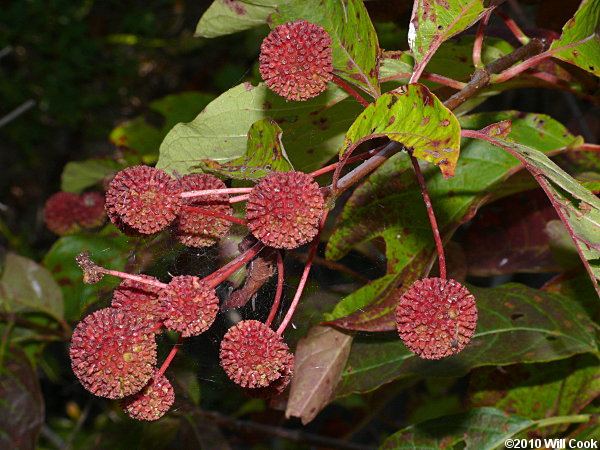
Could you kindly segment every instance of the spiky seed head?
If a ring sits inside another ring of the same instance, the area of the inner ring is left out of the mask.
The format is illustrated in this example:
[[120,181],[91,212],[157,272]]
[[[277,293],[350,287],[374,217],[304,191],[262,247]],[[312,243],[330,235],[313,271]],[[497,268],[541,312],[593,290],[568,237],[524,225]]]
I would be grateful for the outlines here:
[[72,369],[84,387],[95,395],[113,399],[122,398],[140,391],[152,376],[155,370],[157,348],[154,335],[148,326],[136,320],[122,311],[112,308],[106,308],[89,315],[77,325],[73,333],[70,346],[70,356]]
[[173,387],[167,378],[163,374],[159,377],[153,377],[147,385],[139,392],[121,400],[121,406],[126,413],[131,417],[138,420],[154,421],[162,417],[170,408],[173,405],[175,397]]
[[[133,317],[134,316],[145,323],[149,326],[153,326],[162,319],[163,311],[159,298],[160,288],[133,280],[125,279],[120,284],[114,292],[111,307],[121,310]],[[147,275],[139,275],[148,280],[156,280],[155,278]]]
[[110,219],[118,228],[121,221],[143,234],[151,234],[160,231],[173,221],[181,208],[182,200],[179,195],[180,191],[176,180],[162,170],[146,166],[140,165],[127,168],[117,174],[111,183],[106,195],[105,208]]
[[399,336],[410,351],[425,359],[440,359],[460,352],[469,342],[475,330],[478,314],[474,296],[461,284],[455,280],[436,278],[427,278],[415,282],[401,297],[396,312],[396,320]]
[[221,365],[230,379],[242,387],[257,388],[268,386],[284,374],[289,352],[288,347],[277,333],[263,323],[255,320],[245,320],[239,322],[228,330],[221,343],[220,350],[220,359]]
[[45,223],[48,229],[59,236],[76,233],[82,229],[74,213],[81,208],[79,195],[74,193],[61,191],[52,195],[46,202],[43,213]]
[[[187,246],[196,247],[205,247],[213,245],[226,235],[231,227],[231,222],[211,216],[196,212],[191,208],[186,208],[186,206],[211,210],[222,214],[231,215],[233,210],[229,203],[227,193],[207,196],[184,198],[184,205],[174,223],[174,232],[177,240]],[[225,189],[226,185],[215,176],[208,174],[190,174],[182,177],[178,181],[181,191],[187,191],[217,189]]]
[[281,371],[281,376],[272,382],[266,387],[250,388],[246,388],[245,392],[252,397],[268,399],[275,397],[283,393],[291,381],[294,370],[294,356],[292,353],[288,353],[283,363],[283,368]]
[[324,198],[317,183],[306,173],[291,171],[272,173],[264,177],[251,191],[246,206],[248,226],[254,236],[265,244],[272,247],[291,249],[296,248],[311,241],[318,232],[320,220],[324,211]]
[[164,326],[171,330],[180,332],[182,337],[196,336],[207,330],[213,324],[219,309],[219,301],[214,289],[210,287],[198,277],[186,275],[174,277],[165,289],[160,292],[159,299],[161,305]]
[[327,82],[332,80],[333,67],[332,62],[332,41],[330,36],[324,28],[316,24],[301,20],[280,25],[273,29],[262,42],[259,60],[260,64],[259,68],[262,78],[270,89],[289,100],[302,101],[315,97],[327,89]]

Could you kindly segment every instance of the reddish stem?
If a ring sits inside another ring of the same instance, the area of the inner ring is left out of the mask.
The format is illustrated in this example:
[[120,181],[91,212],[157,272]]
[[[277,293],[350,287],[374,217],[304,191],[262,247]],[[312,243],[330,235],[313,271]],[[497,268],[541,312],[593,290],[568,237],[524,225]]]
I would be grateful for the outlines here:
[[583,143],[583,144],[577,146],[571,149],[571,150],[580,151],[591,151],[600,152],[600,145],[596,144],[587,143]]
[[417,160],[411,153],[410,156],[416,175],[417,179],[421,188],[424,200],[432,230],[437,249],[439,264],[440,278],[446,279],[446,269],[445,256],[442,242],[434,211],[432,206],[430,197],[426,186],[425,181]]
[[551,57],[557,52],[575,47],[583,44],[590,40],[594,39],[595,35],[591,35],[581,40],[558,48],[550,49],[544,52],[534,56],[502,72],[498,75],[492,78],[492,83],[499,83],[504,82],[510,79],[528,69]]
[[243,219],[232,216],[207,209],[199,207],[193,206],[184,205],[183,208],[187,210],[195,212],[201,214],[218,218],[226,220],[230,222],[242,225],[247,227],[247,221]]
[[[463,89],[467,84],[441,75],[424,72],[421,77],[427,80],[435,82],[459,90]],[[380,82],[384,82],[391,81],[397,79],[410,78],[411,74],[409,73],[397,73],[395,75],[381,79]]]
[[526,44],[531,40],[519,27],[514,20],[501,11],[495,8],[494,12],[501,18],[512,33],[522,45]]
[[476,34],[473,46],[473,50],[472,55],[473,63],[476,68],[480,68],[484,65],[481,58],[481,53],[485,31],[491,15],[492,10],[488,10],[485,14],[479,24]]
[[160,378],[165,372],[174,358],[182,344],[184,338],[180,335],[177,342],[171,350],[169,354],[165,360],[157,373],[156,372],[155,379]]
[[94,269],[98,272],[108,275],[110,275],[124,279],[128,279],[134,281],[152,286],[162,289],[166,288],[168,285],[157,280],[153,279],[148,279],[138,275],[135,275],[124,272],[114,270],[106,269],[97,265]]
[[234,197],[229,198],[229,203],[235,203],[243,201],[246,201],[249,197],[248,193],[243,195],[239,195]]
[[318,232],[314,239],[310,245],[310,249],[305,267],[294,297],[286,314],[282,322],[276,332],[278,335],[282,335],[290,321],[298,304],[308,278],[314,258],[318,249],[319,239],[321,232],[324,227],[329,210],[326,210],[321,219]]
[[277,268],[278,274],[277,287],[274,302],[268,317],[265,323],[266,326],[270,327],[273,320],[279,307],[282,295],[283,290],[284,274],[284,269],[283,258],[281,254],[281,251],[277,251]]
[[247,194],[251,192],[252,188],[223,188],[221,189],[199,190],[183,192],[178,195],[183,198],[197,197],[202,196],[224,194]]
[[[352,157],[343,163],[348,164],[361,160],[366,159],[376,154],[382,150],[384,146],[381,146],[376,148],[360,154]],[[309,176],[314,177],[318,176],[336,169],[342,162],[337,162],[324,167],[308,174]]]
[[369,102],[368,102],[354,90],[351,86],[346,83],[341,79],[335,75],[333,75],[333,81],[345,91],[353,97],[365,108],[369,106]]
[[265,245],[260,242],[258,242],[224,266],[206,277],[202,280],[211,288],[214,288],[232,274],[258,254],[262,250]]

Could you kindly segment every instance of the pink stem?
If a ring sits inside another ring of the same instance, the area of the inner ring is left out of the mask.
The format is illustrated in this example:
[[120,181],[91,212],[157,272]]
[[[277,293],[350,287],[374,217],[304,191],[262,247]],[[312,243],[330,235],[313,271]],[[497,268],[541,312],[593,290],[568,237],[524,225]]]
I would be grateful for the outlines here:
[[421,188],[430,223],[437,249],[439,264],[440,278],[446,279],[446,269],[445,256],[442,242],[434,211],[431,202],[422,172],[421,171],[417,160],[411,153],[410,156],[416,175],[418,181]]
[[202,196],[224,194],[247,194],[251,192],[252,188],[224,188],[222,189],[199,190],[183,192],[179,194],[181,198],[186,198]]
[[110,275],[124,279],[128,279],[134,281],[152,286],[162,289],[166,288],[168,284],[166,284],[154,279],[148,279],[138,275],[135,275],[119,271],[107,269],[96,265],[95,270],[98,272],[108,275]]
[[290,321],[294,313],[304,289],[315,256],[318,248],[320,234],[324,226],[329,210],[326,210],[321,219],[318,232],[311,244],[311,246],[303,273],[297,288],[297,290],[288,310],[282,322],[276,332],[278,335],[282,335]]
[[189,211],[192,211],[201,214],[218,218],[234,223],[242,225],[247,227],[247,221],[243,219],[232,216],[207,209],[199,207],[194,206],[184,205],[183,208]]
[[229,198],[229,203],[235,203],[243,201],[246,201],[249,197],[248,193],[244,195],[241,195]]
[[476,34],[473,46],[473,50],[472,55],[473,63],[476,68],[480,68],[484,65],[481,58],[481,53],[485,32],[488,23],[492,12],[492,10],[488,10],[485,14],[479,24]]
[[282,297],[284,277],[284,269],[283,258],[281,254],[281,251],[277,251],[277,268],[278,274],[277,287],[274,302],[268,317],[265,323],[266,326],[270,327],[273,320],[279,307],[281,298]]
[[[428,80],[460,90],[466,86],[466,83],[461,82],[441,75],[423,72],[421,77]],[[381,83],[397,79],[410,78],[411,74],[409,73],[398,73],[394,75],[380,80]]]
[[[344,164],[347,164],[361,160],[366,159],[376,154],[382,150],[384,146],[381,146],[376,148],[360,154],[355,156],[348,159]],[[340,162],[337,162],[324,167],[308,174],[308,175],[312,177],[316,177],[323,174],[336,169],[340,164]]]
[[341,79],[335,75],[333,75],[333,81],[345,91],[357,100],[362,106],[366,108],[370,104],[366,100],[355,91],[351,86],[346,83]]
[[156,379],[160,378],[165,372],[176,355],[183,342],[183,337],[180,335],[177,342],[172,349],[155,376],[155,380]]
[[214,288],[232,274],[254,257],[261,251],[264,246],[261,242],[257,242],[257,243],[224,266],[206,277],[202,280],[211,288]]
[[501,11],[495,8],[494,12],[503,20],[505,24],[521,44],[524,45],[528,43],[530,39],[520,28],[514,21],[514,20],[505,14]]

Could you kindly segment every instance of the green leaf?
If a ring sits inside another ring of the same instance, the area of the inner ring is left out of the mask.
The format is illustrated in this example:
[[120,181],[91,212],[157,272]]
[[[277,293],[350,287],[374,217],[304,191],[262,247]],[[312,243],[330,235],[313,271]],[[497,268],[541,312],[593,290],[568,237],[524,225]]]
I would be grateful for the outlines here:
[[75,262],[75,256],[84,251],[89,251],[92,258],[97,264],[115,270],[124,270],[131,248],[131,241],[136,239],[125,237],[111,225],[107,225],[99,234],[80,234],[62,237],[56,241],[44,258],[44,264],[61,287],[64,298],[65,318],[69,320],[78,320],[88,305],[98,300],[98,293],[114,288],[120,281],[113,277],[104,277],[99,283],[92,285],[84,284],[81,270]]
[[3,351],[2,363],[0,371],[0,447],[7,449],[19,449],[36,448],[38,436],[44,423],[44,400],[36,371],[27,357],[20,348],[11,346]]
[[63,319],[63,297],[59,286],[55,281],[49,271],[34,261],[11,252],[6,255],[4,263],[4,268],[0,282],[0,307],[7,312],[41,312],[59,320]]
[[479,315],[476,331],[470,343],[458,354],[438,361],[424,360],[409,352],[397,336],[391,340],[378,337],[356,338],[337,393],[340,397],[355,392],[366,392],[397,378],[418,374],[422,376],[454,377],[463,375],[473,368],[489,365],[505,365],[523,362],[539,362],[556,360],[586,352],[598,353],[594,324],[580,305],[560,295],[552,294],[514,283],[490,289],[469,287],[475,297]]
[[499,140],[491,140],[499,146],[520,158],[525,165],[544,189],[577,248],[581,259],[586,268],[599,295],[600,295],[600,287],[598,283],[600,279],[600,244],[597,239],[600,234],[600,200],[592,193],[565,172],[540,151],[522,144]]
[[80,193],[86,189],[103,181],[109,175],[114,173],[122,168],[122,165],[111,159],[90,159],[83,161],[72,161],[67,163],[64,168],[61,177],[61,190],[71,192]]
[[512,414],[517,414],[530,419],[540,419],[546,417],[550,411],[557,415],[577,414],[600,394],[600,367],[598,359],[594,356],[587,354],[555,362],[540,364],[520,364],[501,368],[495,367],[487,367],[476,369],[469,378],[469,404],[475,407],[492,406]]
[[428,449],[435,450],[444,448],[461,448],[483,450],[490,450],[504,447],[504,441],[532,427],[542,427],[548,424],[575,423],[587,422],[590,416],[559,416],[536,421],[529,420],[516,415],[509,415],[500,409],[490,408],[479,408],[462,413],[445,416],[407,427],[395,433],[384,442],[380,449],[408,449],[421,450]]
[[364,5],[361,0],[297,0],[280,6],[275,14],[270,16],[271,27],[291,21],[304,20],[320,25],[330,34],[333,42],[333,61],[334,73],[345,80],[356,85],[376,99],[380,91],[378,80],[378,64],[379,48],[377,35]]
[[487,2],[483,0],[415,0],[411,20],[409,25],[408,42],[410,48],[418,65],[427,64],[429,59],[443,42],[477,22],[489,8],[483,5],[490,3],[492,8],[497,1]]
[[196,171],[201,160],[206,159],[222,162],[241,157],[245,154],[247,147],[247,134],[252,124],[262,119],[270,117],[283,129],[283,144],[292,163],[299,170],[309,172],[318,168],[338,151],[343,139],[343,134],[361,109],[360,105],[339,88],[333,86],[320,96],[304,102],[289,102],[266,88],[261,82],[257,87],[245,82],[229,90],[210,103],[191,123],[179,123],[167,135],[161,145],[157,167],[170,172],[177,171],[182,175]]
[[384,136],[401,143],[412,150],[414,156],[438,165],[445,177],[453,177],[460,150],[460,128],[457,118],[422,84],[411,84],[389,93],[384,94],[373,104],[369,105],[355,121],[347,132],[344,142],[344,148],[340,154],[340,159],[349,154],[361,143],[367,139]]
[[248,140],[246,154],[240,158],[221,164],[213,160],[208,159],[202,160],[202,168],[204,172],[210,172],[220,174],[232,179],[247,180],[257,180],[275,171],[289,171],[293,169],[281,141],[282,130],[273,119],[262,119],[252,124],[248,136]]
[[294,0],[215,0],[202,16],[196,27],[195,36],[210,38],[226,35],[251,28],[266,23],[268,16],[275,11],[277,6],[284,5]]
[[213,95],[196,92],[185,92],[166,96],[149,104],[149,113],[122,124],[113,130],[110,135],[110,140],[118,146],[124,146],[141,154],[145,163],[152,163],[156,161],[157,155],[161,142],[167,134],[177,123],[192,120],[208,103],[214,99]]
[[557,40],[553,41],[550,47],[553,56],[557,58],[575,65],[600,77],[600,38],[599,34],[600,20],[600,0],[583,0],[579,8],[573,17],[567,22],[563,28],[561,37]]
[[[428,218],[420,190],[407,157],[399,155],[392,158],[355,190],[339,216],[326,248],[326,258],[336,260],[342,258],[355,245],[381,236],[385,242],[389,276],[371,283],[340,302],[328,320],[338,319],[335,324],[347,329],[370,331],[394,330],[394,313],[398,283],[402,282],[401,288],[411,284],[415,279],[426,275],[435,247]],[[444,240],[448,240],[458,226],[471,218],[486,200],[497,195],[502,185],[521,165],[516,158],[484,142],[465,139],[454,178],[446,179],[436,170],[424,170],[425,176],[440,230]],[[493,113],[480,113],[460,118],[463,128],[480,129],[495,123],[512,120],[511,138],[524,140],[546,152],[566,149],[581,142],[581,138],[573,136],[559,123],[545,115],[509,111]],[[502,190],[502,196],[533,188],[529,184],[511,186]],[[340,317],[352,311],[352,315],[343,319]]]

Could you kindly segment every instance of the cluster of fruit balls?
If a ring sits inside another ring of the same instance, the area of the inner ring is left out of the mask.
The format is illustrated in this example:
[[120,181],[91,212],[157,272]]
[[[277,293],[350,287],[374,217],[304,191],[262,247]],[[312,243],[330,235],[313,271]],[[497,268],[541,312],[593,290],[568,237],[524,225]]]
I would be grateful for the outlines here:
[[[170,360],[158,368],[156,335],[166,329],[180,332],[182,337],[196,336],[206,331],[214,321],[220,307],[215,288],[222,278],[202,279],[188,275],[174,277],[167,285],[145,274],[126,278],[115,290],[111,306],[97,311],[80,322],[74,330],[70,350],[72,368],[84,387],[96,395],[112,399],[120,399],[124,409],[131,417],[142,420],[157,420],[170,408],[174,401],[173,388],[164,374]],[[152,234],[169,227],[180,242],[188,246],[200,247],[214,245],[228,233],[233,213],[226,185],[217,177],[207,174],[190,174],[177,179],[161,170],[146,166],[134,166],[118,172],[105,195],[105,210],[111,222],[127,235]],[[411,351],[424,358],[437,359],[460,352],[469,341],[475,329],[477,313],[473,296],[459,282],[438,278],[428,278],[416,282],[401,294],[397,311],[397,324],[399,335]],[[326,205],[321,189],[311,176],[300,172],[273,172],[261,179],[247,195],[245,224],[261,245],[281,249],[292,249],[311,242],[317,236]],[[318,25],[300,21],[278,26],[265,39],[261,48],[260,69],[267,86],[289,100],[306,100],[324,91],[332,78],[331,39],[326,31]],[[220,363],[229,378],[252,395],[268,397],[282,393],[291,380],[294,366],[294,357],[280,335],[264,323],[254,320],[242,320],[227,331],[220,345]],[[84,255],[78,261],[88,282],[99,281],[103,272]]]

